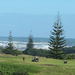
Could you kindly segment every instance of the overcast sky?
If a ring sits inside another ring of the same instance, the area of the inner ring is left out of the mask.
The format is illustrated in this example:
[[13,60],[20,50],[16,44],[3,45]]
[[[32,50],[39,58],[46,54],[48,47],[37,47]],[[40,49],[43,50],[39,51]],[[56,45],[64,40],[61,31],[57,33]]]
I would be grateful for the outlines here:
[[58,14],[58,12],[59,12],[61,19],[64,31],[65,31],[65,34],[64,34],[66,38],[75,38],[75,34],[74,36],[75,32],[75,0],[0,0],[0,36],[8,36],[11,29],[12,33],[12,36],[15,37],[28,37],[30,33],[30,30],[32,30],[33,37],[49,37],[50,33],[50,30],[51,32],[53,27],[53,23],[55,19]]

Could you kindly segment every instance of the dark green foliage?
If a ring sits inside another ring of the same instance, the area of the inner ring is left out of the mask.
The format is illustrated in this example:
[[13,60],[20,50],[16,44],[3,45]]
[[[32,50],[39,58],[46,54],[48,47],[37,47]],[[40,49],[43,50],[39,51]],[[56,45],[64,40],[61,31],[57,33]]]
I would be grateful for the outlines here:
[[14,49],[12,41],[11,30],[8,38],[8,42],[9,42],[5,49],[4,48],[2,52],[6,54],[11,54],[12,50]]
[[67,54],[66,57],[66,59],[75,59],[75,55],[71,54]]
[[6,49],[13,50],[13,43],[8,43],[8,46],[6,46]]
[[46,56],[49,51],[41,49],[33,49],[29,50],[26,54],[24,50],[23,53],[28,55],[39,56],[46,57]]
[[5,46],[7,47],[3,49],[2,52],[6,54],[16,55],[16,56],[20,54],[24,54],[22,52],[17,50],[18,49],[14,49],[12,41],[11,30],[9,35],[8,42],[9,40],[8,46]]
[[1,54],[4,48],[0,46],[0,52]]
[[3,51],[2,52],[6,54],[11,54],[11,52],[12,50],[7,49],[3,49]]
[[32,50],[34,46],[32,36],[30,33],[29,37],[28,41],[29,40],[27,44],[27,47],[24,52],[26,54],[30,54],[27,52],[32,52],[29,50]]
[[6,46],[6,49],[13,50],[14,47],[13,46],[12,39],[11,30],[8,38],[8,42],[9,40],[8,46]]
[[0,75],[4,75],[5,74],[1,71],[0,70]]
[[60,58],[61,55],[65,53],[63,51],[64,49],[65,45],[66,46],[65,42],[66,44],[63,34],[64,34],[63,31],[65,30],[62,29],[63,25],[62,27],[61,22],[59,16],[59,14],[57,18],[57,19],[54,24],[53,26],[54,28],[53,27],[53,32],[51,32],[52,36],[51,34],[49,41],[49,45],[50,53],[49,51],[50,57],[57,59]]
[[29,73],[37,73],[41,72],[37,69],[39,69],[38,66],[37,66],[33,65],[35,66],[31,65],[22,65],[14,64],[8,63],[10,64],[6,63],[0,63],[0,75],[29,75]]
[[16,49],[11,50],[7,49],[3,49],[3,53],[7,54],[16,55],[16,56],[20,54],[23,54],[22,51],[19,51]]
[[63,55],[60,55],[59,59],[66,59],[67,57],[67,55],[65,54],[61,54]]
[[25,51],[22,51],[23,53],[24,54],[36,56],[41,56],[45,57],[48,51],[47,50],[39,49],[34,49],[33,38],[32,40],[32,35],[30,33],[29,40],[27,45],[27,49],[26,47]]
[[26,72],[22,71],[18,72],[16,71],[12,74],[15,75],[29,75],[27,71]]
[[68,54],[75,53],[75,46],[71,47],[65,48],[64,53],[65,51],[67,55]]
[[23,51],[17,51],[19,50],[15,49],[11,51],[11,55],[16,55],[17,56],[24,53],[21,52]]
[[29,40],[27,46],[27,50],[33,49],[34,46],[33,41],[31,33],[29,36]]
[[49,52],[47,55],[46,53],[46,58],[51,58]]

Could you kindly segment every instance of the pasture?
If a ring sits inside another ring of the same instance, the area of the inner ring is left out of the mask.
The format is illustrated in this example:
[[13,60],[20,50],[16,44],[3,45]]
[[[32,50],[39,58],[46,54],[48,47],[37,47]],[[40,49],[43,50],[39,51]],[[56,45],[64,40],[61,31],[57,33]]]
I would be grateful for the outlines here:
[[[0,54],[0,73],[3,73],[5,75],[13,75],[13,74],[16,70],[17,72],[24,71],[28,72],[29,75],[75,75],[75,59],[67,60],[69,62],[66,64],[64,64],[63,60],[56,59],[52,59],[43,57],[39,57],[39,62],[31,62],[33,56],[26,55],[12,56],[13,55]],[[25,61],[23,61],[23,57],[25,57]]]

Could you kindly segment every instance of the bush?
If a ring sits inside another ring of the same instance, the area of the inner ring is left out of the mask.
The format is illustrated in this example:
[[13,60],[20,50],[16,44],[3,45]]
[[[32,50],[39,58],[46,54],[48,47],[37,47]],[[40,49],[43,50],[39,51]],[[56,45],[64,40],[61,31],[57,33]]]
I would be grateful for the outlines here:
[[[0,75],[29,75],[29,73],[34,74],[32,73],[37,73],[37,74],[41,71],[38,69],[41,69],[37,66],[29,64],[31,65],[24,64],[26,65],[13,64],[9,63],[2,62],[4,63],[0,63],[0,72],[1,70]],[[36,69],[36,67],[37,67],[37,68]]]
[[8,49],[3,49],[3,51],[2,52],[6,54],[11,54],[11,51]]
[[69,55],[71,54],[67,55],[67,59],[75,59],[75,55]]
[[64,53],[66,51],[65,55],[66,54],[70,54],[75,53],[75,46],[73,46],[71,47],[65,48]]
[[46,58],[51,58],[50,54],[48,54],[47,53]]
[[59,59],[66,59],[67,57],[67,55],[65,54],[61,54],[63,55],[60,55]]
[[15,75],[29,75],[27,71],[25,72],[21,70],[21,72],[16,71],[12,74]]
[[29,49],[31,50],[27,50],[23,51],[23,53],[28,55],[39,56],[46,57],[46,56],[48,53],[48,51],[43,49]]
[[0,71],[0,75],[4,75],[2,71]]
[[8,49],[3,49],[3,51],[2,52],[6,54],[16,55],[16,56],[20,54],[23,54],[22,51],[18,51],[17,49],[12,50]]
[[22,52],[17,50],[16,48],[15,50],[13,50],[11,51],[11,55],[14,55],[18,56],[20,54],[24,54]]

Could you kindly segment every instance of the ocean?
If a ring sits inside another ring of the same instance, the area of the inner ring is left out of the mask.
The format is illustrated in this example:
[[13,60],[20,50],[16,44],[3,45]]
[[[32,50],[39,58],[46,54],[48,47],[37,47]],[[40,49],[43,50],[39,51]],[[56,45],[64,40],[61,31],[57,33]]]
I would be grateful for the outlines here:
[[[11,37],[13,38],[13,42],[12,40],[14,48],[20,50],[20,51],[24,51],[26,48],[28,41],[28,37]],[[49,47],[48,44],[49,38],[33,38],[34,49],[35,48],[40,49],[44,49],[49,50],[48,47]],[[9,40],[8,42],[8,37],[0,37],[0,46],[4,47],[5,48],[8,44]],[[75,46],[75,39],[68,39],[67,37],[66,41],[67,47]]]

